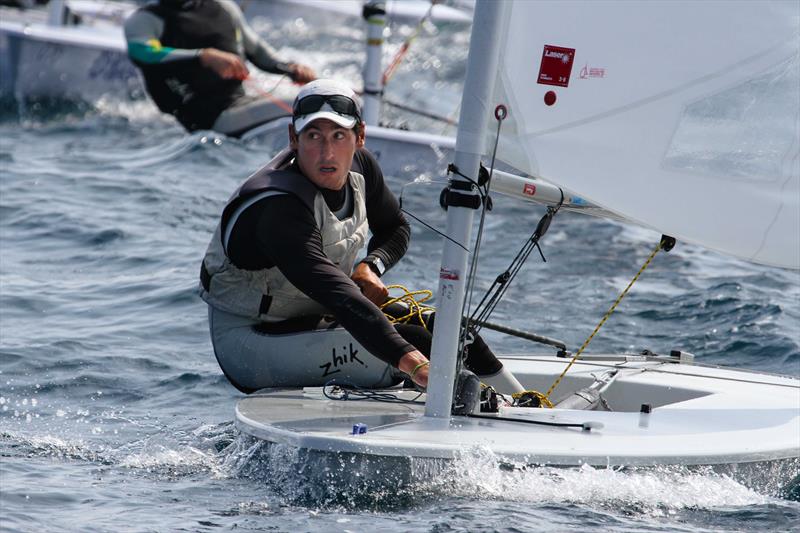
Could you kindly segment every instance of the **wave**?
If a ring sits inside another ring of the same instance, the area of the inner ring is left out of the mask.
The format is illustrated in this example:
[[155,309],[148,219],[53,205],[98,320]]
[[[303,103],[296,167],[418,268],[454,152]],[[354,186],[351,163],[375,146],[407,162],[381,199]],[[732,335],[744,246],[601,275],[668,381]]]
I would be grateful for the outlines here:
[[797,460],[762,468],[741,466],[708,467],[596,468],[585,465],[579,468],[534,467],[504,463],[485,449],[466,450],[454,461],[401,458],[379,458],[350,454],[331,454],[266,443],[241,435],[225,452],[224,464],[231,474],[267,484],[274,492],[293,504],[327,509],[398,510],[452,498],[537,504],[588,505],[595,509],[621,510],[626,515],[665,516],[680,510],[733,508],[766,505],[782,505],[780,499],[788,495],[786,485],[800,470]]

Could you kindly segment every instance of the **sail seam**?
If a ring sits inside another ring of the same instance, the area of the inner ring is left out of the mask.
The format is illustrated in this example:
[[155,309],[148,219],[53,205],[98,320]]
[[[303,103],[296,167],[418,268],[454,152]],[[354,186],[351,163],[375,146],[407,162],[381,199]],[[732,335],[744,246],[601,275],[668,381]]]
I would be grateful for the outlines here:
[[[761,242],[759,246],[750,258],[751,260],[755,260],[762,251],[766,244],[768,236],[777,222],[782,211],[786,203],[784,199],[785,195],[781,194],[781,202],[776,210],[772,220],[766,228],[763,233]],[[796,134],[793,138],[793,148],[787,152],[787,156],[791,153],[790,161],[797,161],[800,156],[800,140]],[[785,179],[781,187],[782,194],[793,178],[791,171],[792,163],[788,163],[789,170]],[[797,113],[795,124],[800,124],[800,113]]]

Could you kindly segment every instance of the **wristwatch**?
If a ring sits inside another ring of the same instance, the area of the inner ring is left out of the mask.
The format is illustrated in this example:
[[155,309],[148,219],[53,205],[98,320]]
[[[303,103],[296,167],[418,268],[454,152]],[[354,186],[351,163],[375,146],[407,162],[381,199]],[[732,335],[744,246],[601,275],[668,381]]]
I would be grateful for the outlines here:
[[386,270],[386,266],[380,258],[376,257],[369,257],[361,261],[370,267],[374,273],[378,275],[379,277],[383,275]]

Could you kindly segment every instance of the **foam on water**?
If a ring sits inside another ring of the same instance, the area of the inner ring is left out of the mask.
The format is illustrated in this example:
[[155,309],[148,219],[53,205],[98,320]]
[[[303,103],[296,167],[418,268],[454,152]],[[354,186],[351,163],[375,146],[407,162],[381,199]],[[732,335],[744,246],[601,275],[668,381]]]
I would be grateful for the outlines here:
[[464,450],[455,461],[424,459],[366,457],[350,454],[330,454],[305,451],[287,446],[265,443],[240,434],[233,443],[220,454],[222,470],[233,476],[256,480],[265,483],[288,502],[321,508],[380,509],[410,506],[431,498],[453,498],[485,501],[524,502],[540,505],[560,504],[581,505],[618,510],[651,516],[664,516],[685,509],[733,508],[779,503],[786,480],[800,474],[798,462],[772,465],[765,479],[756,480],[753,470],[719,472],[708,467],[598,468],[586,465],[578,468],[514,465],[501,461],[486,449]]
[[490,453],[484,451],[465,455],[454,465],[449,485],[456,488],[457,493],[465,497],[488,497],[516,501],[583,504],[612,508],[623,506],[654,514],[685,508],[710,508],[722,506],[741,506],[762,504],[775,500],[746,487],[726,475],[715,474],[711,468],[695,469],[680,467],[661,467],[642,469],[597,468],[586,465],[579,468],[530,467],[513,469],[499,468],[499,461]]

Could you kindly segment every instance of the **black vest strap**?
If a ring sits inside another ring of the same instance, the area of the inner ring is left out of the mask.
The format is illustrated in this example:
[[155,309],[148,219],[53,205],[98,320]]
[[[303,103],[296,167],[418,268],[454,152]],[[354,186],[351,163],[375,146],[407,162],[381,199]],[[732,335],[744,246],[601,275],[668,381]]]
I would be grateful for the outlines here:
[[292,170],[284,169],[279,170],[267,165],[256,172],[234,193],[223,211],[221,223],[221,235],[225,234],[231,217],[242,203],[259,194],[272,190],[292,194],[301,200],[306,207],[313,213],[315,198],[318,192],[316,186],[303,175]]

